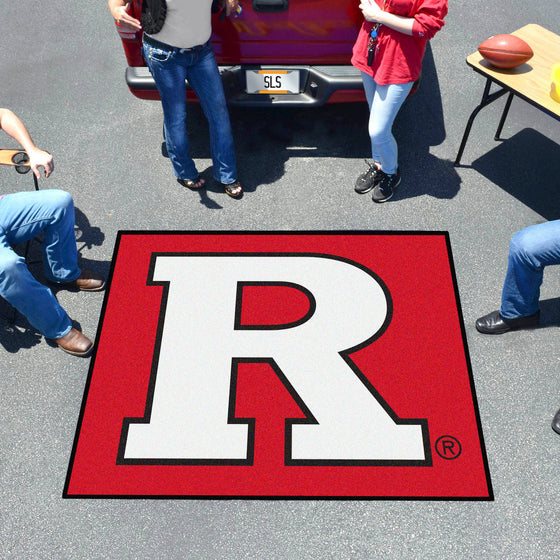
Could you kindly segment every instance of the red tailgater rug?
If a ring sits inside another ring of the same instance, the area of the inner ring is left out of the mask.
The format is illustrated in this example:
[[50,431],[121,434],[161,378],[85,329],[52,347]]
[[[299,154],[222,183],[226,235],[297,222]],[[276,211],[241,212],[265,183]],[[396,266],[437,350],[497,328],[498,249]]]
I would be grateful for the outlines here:
[[493,499],[448,235],[440,232],[269,232],[120,232],[117,243],[64,492],[66,498],[154,497],[171,498],[393,499]]

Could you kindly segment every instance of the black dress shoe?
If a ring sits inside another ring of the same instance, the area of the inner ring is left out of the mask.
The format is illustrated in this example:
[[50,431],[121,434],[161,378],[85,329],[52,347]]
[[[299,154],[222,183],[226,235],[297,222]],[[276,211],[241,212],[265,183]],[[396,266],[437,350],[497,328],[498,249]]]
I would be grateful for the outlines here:
[[552,424],[552,428],[556,433],[560,434],[560,408],[556,413],[553,419]]
[[502,317],[499,311],[494,311],[478,319],[475,324],[477,330],[484,334],[502,334],[512,330],[526,328],[533,328],[539,325],[540,310],[529,316],[512,319],[506,319]]

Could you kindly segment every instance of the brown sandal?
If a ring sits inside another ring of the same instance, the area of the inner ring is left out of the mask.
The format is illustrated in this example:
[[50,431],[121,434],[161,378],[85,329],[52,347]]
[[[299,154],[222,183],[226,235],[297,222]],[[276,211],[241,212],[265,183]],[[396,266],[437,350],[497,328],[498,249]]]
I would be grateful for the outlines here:
[[243,194],[243,190],[242,186],[238,180],[237,180],[230,184],[222,184],[225,190],[226,194],[233,198],[241,198]]
[[197,178],[192,180],[188,179],[177,179],[178,182],[182,185],[190,189],[191,190],[197,190],[201,189],[204,185],[205,184],[205,180],[199,176]]

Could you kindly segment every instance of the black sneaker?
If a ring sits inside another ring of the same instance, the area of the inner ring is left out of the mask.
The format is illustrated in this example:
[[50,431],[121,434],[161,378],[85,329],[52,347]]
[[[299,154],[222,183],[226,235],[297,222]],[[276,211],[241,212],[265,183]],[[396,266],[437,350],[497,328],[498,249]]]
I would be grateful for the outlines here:
[[378,203],[382,203],[390,199],[394,194],[401,181],[401,176],[398,168],[395,174],[389,175],[380,170],[379,173],[381,176],[372,193],[372,200]]
[[369,165],[368,170],[357,178],[354,189],[357,193],[362,194],[369,192],[377,183],[380,179],[380,172],[379,168],[375,165]]

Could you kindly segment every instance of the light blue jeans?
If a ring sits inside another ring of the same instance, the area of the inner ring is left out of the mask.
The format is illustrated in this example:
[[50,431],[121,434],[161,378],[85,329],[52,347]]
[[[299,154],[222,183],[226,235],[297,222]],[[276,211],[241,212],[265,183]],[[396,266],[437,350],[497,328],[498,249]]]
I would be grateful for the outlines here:
[[381,164],[381,169],[388,174],[394,174],[398,167],[398,149],[396,141],[392,133],[392,126],[399,110],[410,92],[414,82],[400,84],[378,85],[370,75],[362,72],[362,78],[367,101],[370,109],[370,115],[368,127],[372,149],[372,160]]
[[508,261],[508,267],[503,288],[500,314],[507,319],[529,316],[537,312],[539,308],[538,304],[544,269],[546,266],[560,264],[560,220],[556,220],[528,227],[516,233],[511,240]]
[[230,184],[237,180],[236,160],[229,116],[221,78],[210,41],[195,49],[157,48],[143,42],[143,54],[160,94],[164,116],[164,125],[167,150],[173,166],[175,175],[180,179],[194,180],[199,176],[194,162],[189,155],[189,143],[186,126],[187,105],[185,79],[189,83],[199,100],[209,124],[210,144],[215,180],[225,184]]
[[16,254],[12,246],[25,242],[44,232],[44,239],[42,244],[43,262],[46,275],[49,280],[60,283],[73,281],[80,276],[81,271],[77,263],[77,252],[74,228],[75,221],[73,200],[69,194],[60,190],[44,190],[9,194],[0,198],[0,295],[26,317],[31,324],[47,338],[60,338],[71,330],[71,321],[49,288],[38,282],[29,271],[23,258]]

